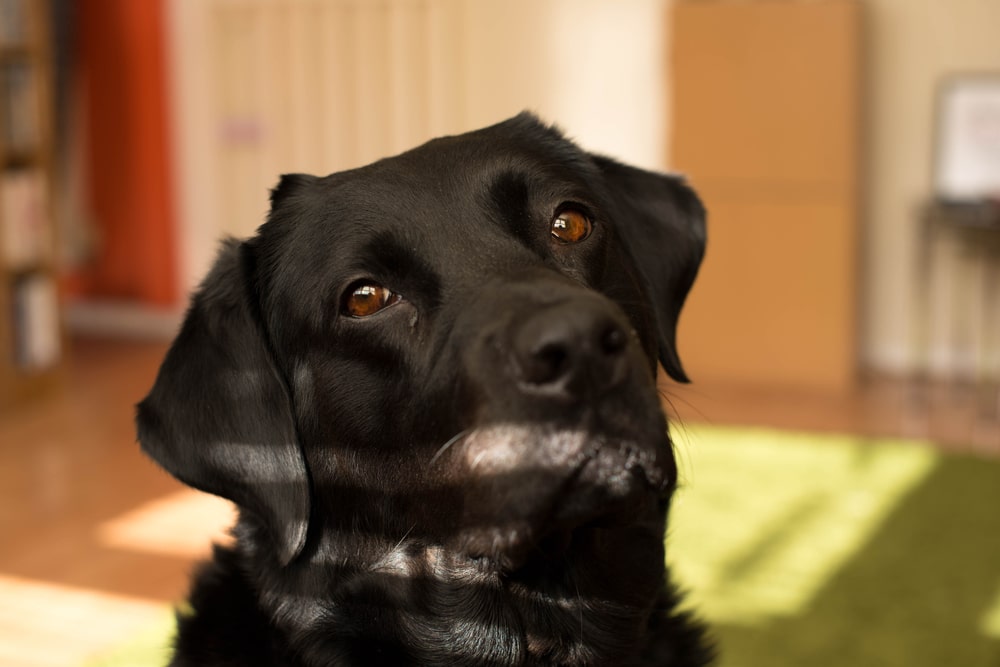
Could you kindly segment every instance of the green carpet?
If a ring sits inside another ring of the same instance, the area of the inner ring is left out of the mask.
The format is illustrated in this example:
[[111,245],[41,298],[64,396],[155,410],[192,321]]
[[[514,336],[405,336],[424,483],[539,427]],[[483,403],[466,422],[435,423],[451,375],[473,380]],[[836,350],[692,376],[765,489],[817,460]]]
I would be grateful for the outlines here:
[[1000,462],[941,455],[922,443],[698,427],[679,434],[679,455],[687,484],[678,495],[667,552],[680,580],[690,587],[692,603],[713,623],[725,667],[843,666],[858,667],[1000,667]]
[[[869,667],[1000,667],[1000,462],[941,454],[923,443],[697,426],[680,429],[676,436],[683,486],[676,497],[668,544],[668,560],[689,592],[690,605],[711,622],[721,653],[720,667]],[[149,667],[162,665],[171,625],[167,617],[161,625],[88,667]]]

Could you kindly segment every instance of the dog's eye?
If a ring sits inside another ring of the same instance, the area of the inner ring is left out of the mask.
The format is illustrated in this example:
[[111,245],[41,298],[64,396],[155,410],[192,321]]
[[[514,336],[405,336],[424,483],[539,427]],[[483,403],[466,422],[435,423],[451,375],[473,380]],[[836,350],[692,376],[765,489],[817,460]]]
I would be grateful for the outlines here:
[[568,244],[581,242],[588,237],[592,230],[592,223],[586,215],[574,209],[567,209],[558,213],[551,223],[550,228],[551,235],[559,242]]
[[366,283],[360,283],[353,287],[348,293],[341,311],[350,317],[361,318],[372,315],[400,301],[401,297],[381,285]]

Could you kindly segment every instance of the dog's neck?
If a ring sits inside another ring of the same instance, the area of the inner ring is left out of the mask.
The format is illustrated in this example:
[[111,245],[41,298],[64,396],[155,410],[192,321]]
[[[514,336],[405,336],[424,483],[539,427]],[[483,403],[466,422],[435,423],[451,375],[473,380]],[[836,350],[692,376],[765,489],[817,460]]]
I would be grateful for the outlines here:
[[601,545],[636,539],[637,535],[616,535],[594,528],[589,535],[578,536],[572,549],[556,559],[540,559],[513,573],[502,572],[483,559],[471,559],[447,548],[409,538],[386,546],[380,554],[371,551],[371,540],[352,541],[341,535],[327,544],[318,544],[276,576],[274,561],[265,554],[242,553],[263,613],[287,636],[290,645],[305,647],[300,654],[305,664],[328,664],[330,654],[363,655],[375,648],[400,664],[441,665],[586,665],[629,664],[644,647],[651,614],[661,604],[665,580],[662,549],[638,549],[644,559],[624,562],[609,548],[605,557]]

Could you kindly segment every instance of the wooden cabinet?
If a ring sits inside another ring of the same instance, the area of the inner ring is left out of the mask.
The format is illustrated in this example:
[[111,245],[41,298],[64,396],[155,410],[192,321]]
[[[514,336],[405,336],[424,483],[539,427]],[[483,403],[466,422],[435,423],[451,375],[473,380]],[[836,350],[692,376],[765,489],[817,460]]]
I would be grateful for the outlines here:
[[52,61],[46,3],[41,0],[0,0],[0,407],[52,387],[61,373],[64,344],[56,278],[53,205]]
[[853,386],[858,368],[858,243],[861,21],[859,4],[851,0],[692,0],[674,5],[672,78],[674,106],[671,165],[687,175],[705,200],[709,213],[709,244],[705,261],[681,320],[678,345],[686,368],[694,379],[842,392]]

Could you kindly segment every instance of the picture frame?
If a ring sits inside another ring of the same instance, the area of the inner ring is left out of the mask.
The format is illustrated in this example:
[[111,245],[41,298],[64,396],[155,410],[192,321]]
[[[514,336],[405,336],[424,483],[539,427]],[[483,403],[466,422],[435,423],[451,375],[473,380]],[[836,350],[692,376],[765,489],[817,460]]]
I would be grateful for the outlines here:
[[938,89],[936,139],[934,167],[934,192],[936,200],[948,203],[979,203],[1000,200],[1000,72],[951,75],[942,82]]

